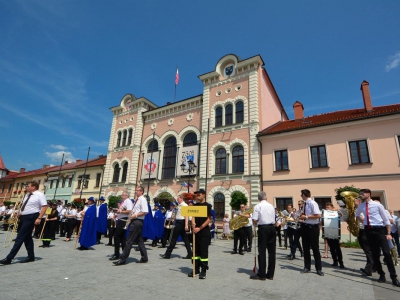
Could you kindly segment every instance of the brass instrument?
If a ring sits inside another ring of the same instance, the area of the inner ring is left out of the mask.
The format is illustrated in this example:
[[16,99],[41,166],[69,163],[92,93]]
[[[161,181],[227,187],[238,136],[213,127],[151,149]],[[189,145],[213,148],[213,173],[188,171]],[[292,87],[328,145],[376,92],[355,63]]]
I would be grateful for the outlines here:
[[[175,221],[176,216],[178,209],[179,208],[174,208],[174,209],[171,216],[169,223],[171,223],[171,220],[173,224]],[[176,226],[172,225],[168,225],[170,226],[167,228],[171,229],[170,236],[168,240],[169,245],[171,242],[171,240],[173,235],[174,227]]]
[[9,247],[14,238],[15,234],[17,233],[19,222],[19,212],[22,206],[23,199],[21,194],[20,194],[16,203],[15,203],[13,211],[7,221],[8,227],[8,229],[4,238],[3,247],[5,248]]
[[348,225],[347,227],[349,231],[353,236],[358,237],[360,228],[359,222],[356,219],[355,214],[355,210],[354,199],[358,197],[359,195],[358,193],[350,191],[345,191],[340,193],[341,196],[345,198],[346,205],[346,209],[348,214],[348,218],[347,221]]
[[[229,226],[231,230],[237,230],[242,227],[246,226],[249,222],[249,218],[244,216],[238,215],[231,219],[229,223]],[[253,213],[254,209],[254,206],[252,206],[248,209],[246,210],[241,214],[249,214]]]
[[394,240],[392,238],[391,242],[393,243],[393,249],[392,247],[391,252],[394,262],[395,266],[399,266],[398,259],[396,244]]

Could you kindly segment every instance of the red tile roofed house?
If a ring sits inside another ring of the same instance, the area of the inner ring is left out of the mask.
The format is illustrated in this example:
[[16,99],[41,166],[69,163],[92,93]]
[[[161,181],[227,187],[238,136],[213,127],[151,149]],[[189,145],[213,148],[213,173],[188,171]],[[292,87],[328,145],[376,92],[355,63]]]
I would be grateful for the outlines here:
[[11,200],[11,195],[12,195],[15,178],[18,174],[18,172],[14,172],[10,171],[8,175],[5,176],[0,179],[0,203],[3,203]]
[[299,102],[294,103],[295,115],[295,120],[281,121],[259,132],[258,138],[262,144],[262,160],[263,188],[267,193],[270,200],[274,200],[275,205],[281,209],[290,203],[297,203],[301,189],[308,188],[321,207],[328,201],[337,206],[335,198],[335,189],[349,184],[359,188],[368,188],[372,190],[374,198],[379,198],[386,208],[394,210],[400,210],[400,203],[397,199],[400,174],[400,104],[373,107],[369,93],[368,82],[364,81],[361,86],[365,108],[340,111],[307,117],[303,117],[303,105]]
[[5,176],[9,173],[9,170],[6,168],[3,160],[1,154],[0,155],[0,179]]

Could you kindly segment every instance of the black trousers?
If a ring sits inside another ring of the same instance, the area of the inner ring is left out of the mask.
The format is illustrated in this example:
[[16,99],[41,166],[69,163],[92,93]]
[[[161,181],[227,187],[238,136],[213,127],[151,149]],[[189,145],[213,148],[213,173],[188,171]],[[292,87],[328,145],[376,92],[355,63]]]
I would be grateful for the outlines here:
[[53,234],[55,234],[56,224],[57,226],[57,221],[46,221],[46,223],[44,226],[42,240],[43,245],[50,245]]
[[65,236],[65,235],[68,230],[68,226],[67,224],[68,220],[63,219],[62,221],[61,219],[60,226],[60,236]]
[[[119,256],[120,254],[120,247],[121,245],[123,251],[125,249],[126,241],[126,231],[124,228],[126,224],[126,222],[122,221],[117,221],[117,223],[114,235],[114,255]],[[127,218],[122,218],[122,220],[127,220]]]
[[281,239],[281,226],[276,226],[278,227],[275,227],[276,233],[276,237],[277,235],[279,242],[279,244],[280,248],[282,246]]
[[340,245],[340,241],[337,239],[327,239],[327,240],[334,263],[340,262],[338,263],[343,263],[343,258],[341,249]]
[[18,228],[18,233],[13,247],[10,252],[7,256],[7,260],[12,260],[16,256],[22,245],[24,242],[29,258],[35,258],[34,251],[34,245],[32,237],[32,232],[35,226],[34,223],[38,217],[40,213],[35,213],[33,214],[20,216],[20,222]]
[[121,260],[125,260],[129,257],[132,247],[133,243],[137,243],[141,256],[141,260],[143,260],[147,261],[148,259],[147,252],[143,241],[142,234],[142,230],[144,221],[140,219],[134,219],[131,223],[129,230],[129,234],[127,239],[126,241],[126,245],[122,255],[121,256]]
[[310,249],[312,249],[315,262],[315,266],[317,271],[322,270],[321,257],[319,250],[319,224],[314,224],[312,225],[303,223],[301,228],[302,232],[302,240],[304,255],[304,268],[311,270],[311,256]]
[[294,257],[298,247],[300,252],[303,252],[301,245],[299,241],[301,233],[301,229],[296,229],[289,227],[287,229],[287,234],[289,241],[290,252]]
[[[258,257],[259,269],[258,273],[259,277],[263,278],[270,277],[274,277],[276,258],[276,227],[273,225],[258,225]],[[268,269],[267,271],[266,258],[266,251],[268,248]]]
[[114,234],[116,230],[116,227],[115,229],[114,225],[111,227],[109,227],[108,232],[108,236],[109,240],[108,244],[112,245],[110,244],[112,244],[112,239],[113,241]]
[[39,238],[40,235],[42,231],[44,224],[44,222],[45,218],[41,218],[41,221],[39,225],[35,225],[34,228],[34,236],[35,238]]
[[183,219],[182,221],[178,220],[175,223],[175,228],[174,226],[170,245],[168,247],[165,254],[166,256],[170,256],[175,246],[179,236],[181,236],[186,248],[188,257],[192,257],[192,252],[188,238],[185,229],[185,222]]
[[245,244],[245,231],[244,227],[242,227],[234,231],[234,245],[233,250],[236,251],[237,251],[238,247],[238,240],[239,242],[239,252],[242,252]]
[[247,249],[252,248],[252,226],[247,226],[243,228],[244,232],[245,239],[244,248]]
[[211,233],[208,234],[205,232],[199,235],[197,233],[195,236],[195,255],[194,259],[195,267],[195,271],[198,272],[200,268],[205,272],[208,270],[208,254],[209,242],[211,235]]
[[169,239],[171,233],[171,229],[169,229],[165,227],[164,230],[163,235],[161,241],[162,247],[165,247],[167,243],[167,242]]
[[380,275],[386,275],[382,268],[382,265],[380,261],[380,257],[381,249],[391,278],[393,279],[397,278],[397,276],[393,261],[386,236],[387,230],[385,226],[381,228],[375,228],[365,229],[367,240],[372,252],[373,259],[376,270]]
[[374,269],[373,262],[374,262],[373,259],[372,252],[368,242],[365,229],[360,229],[358,239],[358,241],[366,256],[367,262],[364,268],[366,271],[366,272],[371,274]]
[[73,231],[74,228],[76,224],[76,219],[74,218],[69,218],[67,223],[68,225],[67,238],[71,238]]

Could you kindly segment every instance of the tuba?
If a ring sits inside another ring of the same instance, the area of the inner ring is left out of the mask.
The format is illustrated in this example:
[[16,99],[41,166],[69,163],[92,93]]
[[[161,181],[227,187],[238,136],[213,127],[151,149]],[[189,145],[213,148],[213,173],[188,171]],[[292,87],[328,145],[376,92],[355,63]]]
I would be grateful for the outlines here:
[[17,202],[15,204],[14,209],[10,217],[7,221],[9,226],[5,236],[4,238],[3,247],[5,248],[9,247],[14,238],[14,237],[18,230],[19,220],[19,212],[22,206],[23,199],[21,194],[20,196],[19,194]]
[[358,237],[360,228],[359,222],[356,219],[355,214],[355,210],[354,199],[358,197],[359,195],[358,193],[350,191],[345,191],[340,193],[341,196],[344,197],[346,204],[346,208],[348,215],[347,224],[348,222],[348,227],[347,227],[349,231],[353,236]]
[[[229,223],[229,226],[231,230],[237,230],[242,227],[246,226],[249,222],[249,218],[247,217],[238,215],[231,219]],[[249,214],[253,213],[254,209],[254,206],[251,206],[251,207],[243,212],[243,214]]]

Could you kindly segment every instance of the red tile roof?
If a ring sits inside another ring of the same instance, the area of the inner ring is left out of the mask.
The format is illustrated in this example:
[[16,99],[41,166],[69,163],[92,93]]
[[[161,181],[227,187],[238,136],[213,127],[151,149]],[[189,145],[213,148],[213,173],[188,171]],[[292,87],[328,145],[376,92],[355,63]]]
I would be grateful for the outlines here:
[[0,170],[7,170],[7,168],[6,168],[1,155],[0,156]]
[[385,116],[395,114],[400,114],[400,104],[396,104],[387,106],[373,107],[372,111],[368,112],[363,108],[359,109],[345,110],[311,116],[297,120],[292,120],[282,121],[260,131],[258,135],[259,136],[269,135],[298,130],[335,124],[377,117]]

